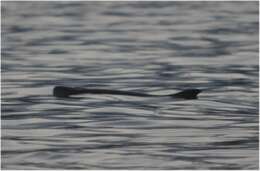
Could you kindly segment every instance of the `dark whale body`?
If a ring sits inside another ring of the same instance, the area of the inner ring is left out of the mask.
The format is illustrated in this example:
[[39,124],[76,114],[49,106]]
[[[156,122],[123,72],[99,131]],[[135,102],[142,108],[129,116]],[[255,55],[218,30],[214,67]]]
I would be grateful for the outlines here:
[[202,91],[198,89],[188,89],[175,94],[165,95],[157,95],[134,92],[124,91],[117,90],[99,89],[92,89],[76,87],[56,86],[55,86],[53,90],[53,94],[56,98],[57,97],[67,98],[72,95],[85,94],[102,94],[121,95],[131,96],[144,97],[168,97],[184,99],[196,99],[198,94]]

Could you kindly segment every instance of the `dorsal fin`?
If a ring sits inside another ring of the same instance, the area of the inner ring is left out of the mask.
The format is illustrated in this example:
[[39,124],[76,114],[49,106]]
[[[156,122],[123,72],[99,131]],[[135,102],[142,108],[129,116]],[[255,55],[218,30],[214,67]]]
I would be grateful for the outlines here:
[[198,89],[187,89],[189,90],[185,90],[175,94],[173,94],[170,96],[176,98],[191,99],[197,99],[197,95],[202,91]]

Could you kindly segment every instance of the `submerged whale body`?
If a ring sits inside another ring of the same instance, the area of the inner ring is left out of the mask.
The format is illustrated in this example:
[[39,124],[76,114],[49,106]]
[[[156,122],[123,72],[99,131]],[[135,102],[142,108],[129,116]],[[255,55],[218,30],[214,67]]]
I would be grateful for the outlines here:
[[102,94],[121,95],[131,96],[144,97],[168,97],[184,99],[196,99],[198,94],[202,91],[198,89],[188,89],[175,94],[163,95],[157,95],[141,93],[136,92],[124,91],[117,90],[99,89],[92,89],[76,87],[56,86],[55,86],[53,90],[53,95],[56,97],[68,98],[69,97],[72,95],[85,94]]

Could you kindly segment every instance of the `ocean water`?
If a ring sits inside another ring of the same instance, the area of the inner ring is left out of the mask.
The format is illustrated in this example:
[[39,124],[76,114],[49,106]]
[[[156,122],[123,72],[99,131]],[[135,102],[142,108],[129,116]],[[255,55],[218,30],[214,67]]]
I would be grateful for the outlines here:
[[[177,169],[258,169],[259,153],[259,50],[259,41],[258,2],[7,2],[3,1],[1,7],[2,14],[1,67],[1,169]],[[109,95],[83,95],[79,98],[56,98],[51,94],[55,85],[74,86],[162,94],[171,94],[190,88],[204,89],[197,100],[183,100],[179,101],[169,98],[149,98]]]

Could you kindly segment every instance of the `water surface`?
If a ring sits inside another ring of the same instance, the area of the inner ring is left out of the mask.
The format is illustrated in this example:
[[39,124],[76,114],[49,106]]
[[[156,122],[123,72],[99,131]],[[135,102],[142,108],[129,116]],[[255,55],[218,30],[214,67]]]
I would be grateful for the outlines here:
[[[2,136],[2,169],[258,169],[258,130],[259,114],[258,87],[259,81],[258,50],[259,44],[258,2],[74,2],[2,2],[2,52],[1,56],[2,82],[2,110],[1,114]],[[60,99],[52,96],[52,90],[55,85],[77,86],[93,88],[102,88],[161,94],[170,94],[189,88],[204,89],[198,100],[178,101],[168,98],[140,98],[124,96],[102,95],[86,95],[76,99]]]

